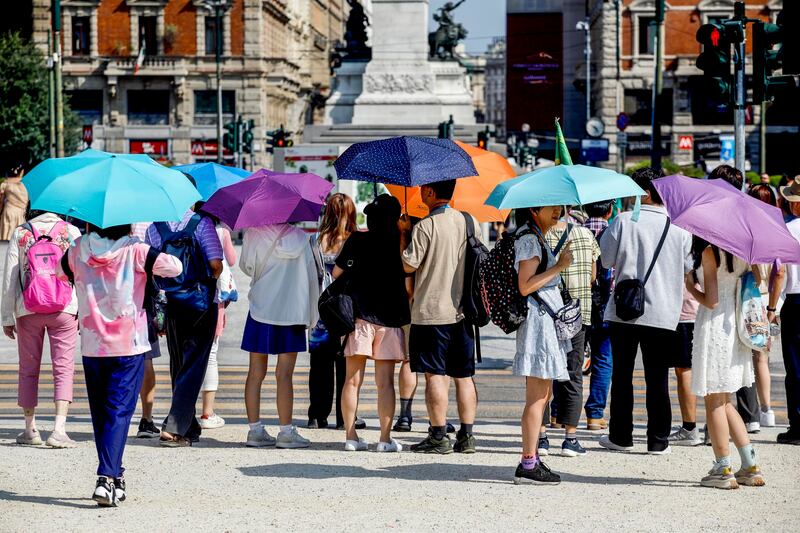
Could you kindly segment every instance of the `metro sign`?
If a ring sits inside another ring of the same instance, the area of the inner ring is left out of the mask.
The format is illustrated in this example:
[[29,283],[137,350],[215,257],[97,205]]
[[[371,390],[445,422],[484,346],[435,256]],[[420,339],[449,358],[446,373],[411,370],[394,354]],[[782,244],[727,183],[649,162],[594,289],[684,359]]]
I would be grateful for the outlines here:
[[680,135],[678,143],[678,149],[682,151],[689,151],[693,150],[694,144],[692,135]]

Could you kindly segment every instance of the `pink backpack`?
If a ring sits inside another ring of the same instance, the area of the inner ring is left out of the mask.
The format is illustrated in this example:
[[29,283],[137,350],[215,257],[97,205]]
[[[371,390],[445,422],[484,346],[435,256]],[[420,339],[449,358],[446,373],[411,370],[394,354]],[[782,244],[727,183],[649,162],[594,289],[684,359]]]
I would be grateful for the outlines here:
[[66,224],[62,221],[58,221],[47,235],[40,235],[32,223],[22,226],[33,234],[34,242],[27,251],[27,274],[22,293],[25,308],[30,312],[43,314],[63,311],[72,299],[72,287],[68,281],[59,278],[57,273],[64,251],[53,239]]

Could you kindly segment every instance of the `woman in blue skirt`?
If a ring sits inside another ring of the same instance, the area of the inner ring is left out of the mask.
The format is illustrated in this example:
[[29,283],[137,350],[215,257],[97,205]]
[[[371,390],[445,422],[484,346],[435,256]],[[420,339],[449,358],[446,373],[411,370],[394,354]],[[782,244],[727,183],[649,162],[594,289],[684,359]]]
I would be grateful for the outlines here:
[[[289,224],[279,224],[246,229],[239,266],[251,279],[249,295],[249,313],[245,327],[241,348],[250,353],[249,370],[245,388],[245,402],[250,428],[245,445],[252,447],[307,448],[311,442],[299,435],[292,422],[293,406],[293,375],[297,354],[307,350],[307,329],[317,322],[317,302],[319,295],[316,266],[308,238],[302,230]],[[267,372],[269,354],[276,355],[277,406],[280,428],[277,439],[269,435],[260,419],[260,404],[261,388]]]

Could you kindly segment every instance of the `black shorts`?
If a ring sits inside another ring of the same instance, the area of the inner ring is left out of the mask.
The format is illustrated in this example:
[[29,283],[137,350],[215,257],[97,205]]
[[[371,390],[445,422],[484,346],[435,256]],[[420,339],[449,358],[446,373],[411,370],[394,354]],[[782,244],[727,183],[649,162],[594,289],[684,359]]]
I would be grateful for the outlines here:
[[410,332],[409,350],[410,354],[410,365],[412,372],[447,376],[455,378],[466,378],[474,376],[475,372],[474,335],[473,329],[463,321],[458,323],[446,325],[412,325]]
[[679,323],[675,332],[677,337],[673,354],[671,360],[670,367],[692,369],[692,363],[693,340],[694,330],[694,323]]

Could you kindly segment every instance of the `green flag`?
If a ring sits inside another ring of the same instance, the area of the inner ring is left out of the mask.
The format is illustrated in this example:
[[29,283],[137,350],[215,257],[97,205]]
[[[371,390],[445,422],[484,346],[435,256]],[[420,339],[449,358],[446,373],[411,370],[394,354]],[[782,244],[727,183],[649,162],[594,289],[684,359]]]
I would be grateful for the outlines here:
[[555,165],[572,165],[573,163],[560,126],[558,117],[555,119],[556,137],[555,160]]

